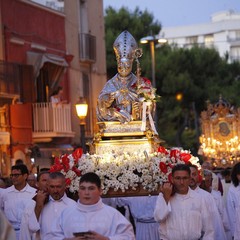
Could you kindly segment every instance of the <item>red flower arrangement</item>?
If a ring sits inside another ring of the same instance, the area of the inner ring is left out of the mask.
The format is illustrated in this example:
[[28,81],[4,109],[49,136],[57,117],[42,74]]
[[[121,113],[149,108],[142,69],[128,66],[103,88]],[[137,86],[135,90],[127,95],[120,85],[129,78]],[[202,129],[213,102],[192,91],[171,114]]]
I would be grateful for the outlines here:
[[67,189],[68,187],[71,192],[75,192],[77,188],[78,190],[79,179],[81,175],[81,171],[78,168],[78,162],[81,157],[83,153],[83,151],[81,148],[77,148],[72,154],[65,154],[59,157],[57,157],[54,159],[54,163],[51,167],[49,171],[52,172],[60,172],[64,174],[66,179],[66,183]]
[[192,156],[189,152],[178,149],[174,149],[168,150],[161,146],[159,146],[156,152],[149,154],[143,152],[141,153],[128,153],[124,152],[117,155],[109,153],[98,155],[83,154],[82,149],[77,149],[71,154],[65,154],[56,158],[53,165],[50,170],[50,172],[55,172],[60,171],[65,175],[67,187],[71,193],[77,193],[79,186],[79,181],[82,174],[93,171],[98,174],[102,181],[102,185],[103,193],[106,194],[110,188],[116,190],[121,189],[123,192],[131,188],[134,190],[140,183],[144,189],[150,191],[154,191],[157,189],[158,185],[164,182],[170,182],[172,169],[175,165],[180,163],[185,164],[189,162],[196,165],[198,164],[198,158]]
[[[159,167],[160,171],[168,176],[168,181],[170,181],[171,177],[171,173],[172,169],[176,164],[180,163],[187,164],[191,163],[194,164],[198,164],[198,158],[193,157],[189,152],[180,150],[181,149],[174,149],[168,150],[161,146],[157,149],[158,154],[163,155],[162,161],[159,163]],[[195,163],[194,161],[195,159]]]

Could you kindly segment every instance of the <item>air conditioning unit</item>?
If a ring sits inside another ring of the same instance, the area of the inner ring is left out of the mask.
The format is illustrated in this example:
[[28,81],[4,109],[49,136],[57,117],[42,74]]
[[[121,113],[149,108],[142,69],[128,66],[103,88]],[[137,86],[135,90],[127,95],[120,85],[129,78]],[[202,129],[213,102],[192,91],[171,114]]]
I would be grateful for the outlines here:
[[80,61],[85,62],[92,62],[92,63],[96,62],[96,37],[92,35],[84,33],[80,33],[79,36],[79,45],[80,57]]

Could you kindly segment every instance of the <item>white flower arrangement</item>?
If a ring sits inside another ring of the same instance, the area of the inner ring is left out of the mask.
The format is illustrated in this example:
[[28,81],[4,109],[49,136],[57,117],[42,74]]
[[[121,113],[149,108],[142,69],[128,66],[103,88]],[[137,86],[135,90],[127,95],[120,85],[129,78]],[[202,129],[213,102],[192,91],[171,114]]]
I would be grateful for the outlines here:
[[51,167],[50,172],[59,171],[65,175],[67,185],[71,193],[78,192],[80,176],[88,172],[95,172],[100,178],[102,182],[102,186],[103,194],[106,194],[111,188],[115,191],[120,190],[124,192],[129,189],[135,190],[140,184],[144,190],[151,192],[157,190],[159,184],[169,181],[169,177],[173,166],[180,163],[184,164],[190,162],[200,167],[198,158],[191,155],[188,151],[184,151],[176,149],[169,151],[162,147],[159,147],[157,152],[148,155],[146,152],[138,153],[123,153],[117,155],[113,153],[111,154],[107,153],[102,155],[90,154],[82,154],[82,150],[80,149],[75,150],[71,155],[64,155],[59,158],[56,158],[53,166]]

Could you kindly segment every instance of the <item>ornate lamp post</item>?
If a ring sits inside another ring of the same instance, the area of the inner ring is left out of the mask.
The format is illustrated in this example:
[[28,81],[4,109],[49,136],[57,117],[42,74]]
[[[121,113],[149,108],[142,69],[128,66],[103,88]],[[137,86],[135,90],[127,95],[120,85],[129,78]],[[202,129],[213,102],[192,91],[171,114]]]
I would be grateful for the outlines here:
[[[167,39],[162,38],[158,39],[154,37],[156,36],[148,36],[140,39],[140,43],[143,44],[150,44],[151,59],[152,71],[152,85],[155,89],[156,87],[155,68],[155,44],[163,44],[167,43]],[[156,124],[156,128],[158,129],[158,118],[157,107],[156,109],[154,119],[154,120]]]
[[88,109],[88,105],[85,98],[81,97],[80,97],[78,102],[77,102],[75,106],[76,108],[77,116],[79,117],[80,121],[79,120],[80,128],[80,140],[81,146],[83,150],[84,154],[86,151],[85,135],[85,131],[86,119]]

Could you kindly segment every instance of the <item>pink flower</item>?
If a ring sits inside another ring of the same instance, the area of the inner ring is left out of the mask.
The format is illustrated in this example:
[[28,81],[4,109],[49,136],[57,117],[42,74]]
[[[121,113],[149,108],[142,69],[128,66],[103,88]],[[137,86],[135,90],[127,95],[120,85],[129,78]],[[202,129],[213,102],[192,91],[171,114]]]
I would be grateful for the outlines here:
[[73,165],[72,169],[76,174],[78,177],[81,176],[81,171],[77,168],[74,166]]
[[66,184],[66,186],[70,186],[71,184],[71,179],[70,178],[66,178],[65,180]]
[[83,153],[83,150],[81,148],[77,148],[72,154],[72,155],[75,161],[76,159],[78,162],[79,157],[80,159]]
[[179,157],[180,151],[181,150],[176,149],[172,149],[170,152],[170,156],[171,158],[175,158],[175,159]]
[[163,146],[159,146],[157,150],[157,152],[166,154],[167,156],[168,152]]
[[151,81],[145,77],[142,77],[142,78],[146,84],[151,85]]
[[165,174],[168,172],[167,167],[167,166],[164,162],[160,162],[159,167],[161,171]]
[[51,167],[49,171],[50,172],[60,172],[63,168],[63,166],[59,164],[56,164],[52,166]]
[[180,159],[186,163],[191,159],[191,154],[187,153],[180,153]]

